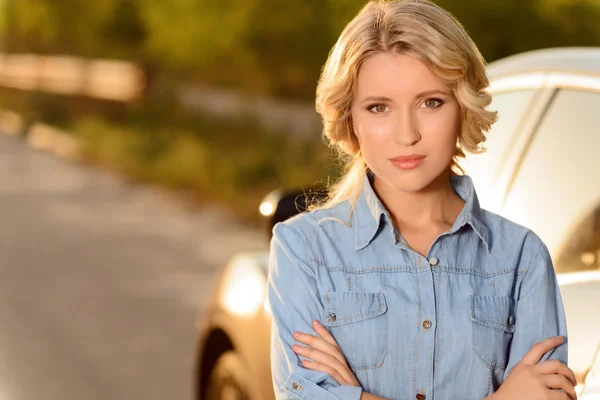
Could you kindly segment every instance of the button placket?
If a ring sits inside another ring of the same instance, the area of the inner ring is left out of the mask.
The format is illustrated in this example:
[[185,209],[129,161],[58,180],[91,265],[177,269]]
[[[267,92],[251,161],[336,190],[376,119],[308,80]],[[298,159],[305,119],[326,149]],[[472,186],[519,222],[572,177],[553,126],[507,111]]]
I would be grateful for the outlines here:
[[436,336],[433,331],[434,325],[438,311],[436,301],[436,281],[439,271],[434,267],[440,263],[438,258],[443,252],[443,245],[437,238],[425,256],[419,255],[419,265],[420,269],[426,269],[429,271],[418,274],[418,290],[420,301],[420,313],[421,319],[418,328],[420,332],[420,339],[417,345],[419,353],[419,361],[415,367],[415,371],[420,382],[416,387],[418,391],[415,395],[416,400],[426,400],[425,389],[432,387],[432,378],[431,371],[435,369],[435,356]]
[[433,376],[431,373],[435,367],[435,345],[436,337],[433,330],[435,320],[437,313],[436,306],[435,283],[436,271],[429,268],[428,257],[420,257],[425,265],[423,269],[430,269],[417,274],[419,303],[420,308],[417,328],[420,336],[417,342],[418,350],[419,354],[418,361],[415,365],[415,378],[416,388],[415,399],[425,400],[425,388],[432,387],[432,382]]

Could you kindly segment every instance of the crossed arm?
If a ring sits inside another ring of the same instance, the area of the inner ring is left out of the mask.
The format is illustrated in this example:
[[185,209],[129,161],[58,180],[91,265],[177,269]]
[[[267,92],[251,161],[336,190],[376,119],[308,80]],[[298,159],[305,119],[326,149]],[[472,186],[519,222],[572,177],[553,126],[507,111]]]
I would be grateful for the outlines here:
[[[564,337],[559,336],[549,338],[535,344],[515,366],[497,392],[485,400],[499,400],[521,398],[568,400],[577,400],[574,387],[577,383],[573,372],[563,363],[557,360],[541,360],[547,353],[563,343]],[[297,341],[308,346],[292,345],[293,352],[310,359],[302,362],[303,367],[310,370],[324,372],[331,376],[341,385],[361,386],[349,367],[341,349],[331,334],[317,321],[313,321],[313,327],[318,336],[298,332],[293,335]],[[378,400],[383,398],[363,391],[360,400]],[[553,389],[563,390],[561,392]]]
[[[316,274],[311,265],[304,261],[310,259],[304,252],[307,247],[304,238],[287,225],[279,224],[275,228],[271,244],[268,284],[268,296],[272,312],[271,357],[271,368],[276,399],[316,398],[326,400],[374,400],[382,398],[363,391],[348,365],[341,349],[326,329],[321,324],[313,325],[313,318],[322,314],[323,306],[320,302]],[[515,332],[505,378],[499,390],[491,396],[489,400],[498,400],[518,398],[571,399],[576,399],[574,388],[576,381],[572,371],[561,360],[566,361],[566,346],[561,346],[565,338],[555,336],[567,332],[560,294],[547,249],[542,245],[538,250],[529,267],[529,271],[523,282],[517,308],[517,320],[541,320],[538,331],[519,330]],[[295,329],[305,332],[305,336],[297,336]],[[299,354],[309,359],[300,363]],[[308,346],[295,347],[298,341]],[[319,336],[306,334],[315,331]]]

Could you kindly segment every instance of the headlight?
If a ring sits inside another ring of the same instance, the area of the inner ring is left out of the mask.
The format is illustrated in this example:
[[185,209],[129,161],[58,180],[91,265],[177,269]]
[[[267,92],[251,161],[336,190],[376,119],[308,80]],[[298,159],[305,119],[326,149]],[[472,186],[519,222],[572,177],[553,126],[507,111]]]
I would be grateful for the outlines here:
[[264,216],[270,216],[274,213],[275,209],[273,204],[268,202],[264,202],[260,205],[259,209],[260,213]]
[[223,287],[220,297],[221,304],[230,312],[235,315],[245,317],[250,317],[256,314],[264,305],[266,297],[266,278],[260,266],[249,257],[241,256],[237,256],[232,260],[227,269],[223,281]]
[[278,204],[282,196],[281,190],[277,189],[272,191],[264,198],[259,207],[259,210],[262,215],[268,217],[272,216],[275,212]]

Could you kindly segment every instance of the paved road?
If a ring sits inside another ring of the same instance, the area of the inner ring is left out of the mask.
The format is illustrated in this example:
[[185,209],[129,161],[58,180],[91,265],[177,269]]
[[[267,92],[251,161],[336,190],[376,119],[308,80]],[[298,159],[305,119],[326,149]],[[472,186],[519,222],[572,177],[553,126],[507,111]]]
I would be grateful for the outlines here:
[[212,210],[192,213],[173,206],[165,197],[148,188],[130,186],[109,175],[78,166],[29,149],[19,139],[0,136],[0,400],[175,399],[192,399],[191,374],[195,343],[194,318],[210,284],[214,270],[235,251],[266,248],[266,241],[260,233],[241,226],[231,218]]

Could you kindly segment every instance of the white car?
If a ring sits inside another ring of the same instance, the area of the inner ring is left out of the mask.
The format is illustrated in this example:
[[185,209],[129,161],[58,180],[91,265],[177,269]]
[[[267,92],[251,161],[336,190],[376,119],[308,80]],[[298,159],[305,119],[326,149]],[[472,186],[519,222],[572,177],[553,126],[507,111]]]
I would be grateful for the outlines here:
[[585,382],[585,395],[581,398],[585,400],[600,400],[600,344],[595,355],[595,361],[586,377]]
[[493,103],[489,108],[499,110],[499,119],[488,136],[487,153],[469,156],[461,165],[474,180],[482,207],[502,215],[535,231],[548,246],[554,261],[566,311],[569,337],[569,363],[582,382],[592,363],[595,351],[600,342],[600,48],[558,48],[530,52],[513,56],[490,64],[487,71],[492,83]]
[[[569,336],[569,363],[580,383],[577,388],[583,400],[600,399],[600,356],[596,356],[595,368],[591,369],[600,341],[600,48],[557,48],[524,53],[491,63],[487,68],[494,100],[490,108],[499,111],[499,120],[488,135],[488,153],[468,157],[461,165],[474,181],[482,206],[534,230],[547,245],[553,258],[566,311]],[[270,312],[265,296],[268,252],[239,255],[223,268],[217,279],[212,302],[199,319],[199,348],[197,358],[197,399],[219,399],[274,400],[269,361]],[[261,213],[280,221],[289,209],[290,196],[278,203],[276,197],[261,204]]]

